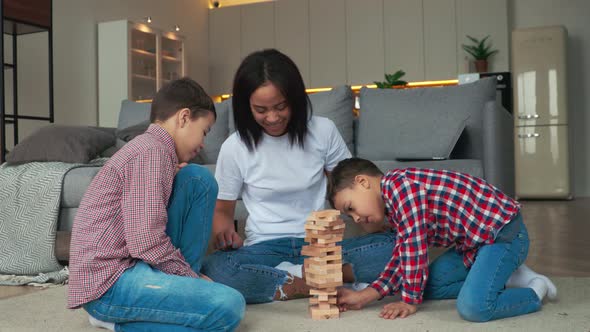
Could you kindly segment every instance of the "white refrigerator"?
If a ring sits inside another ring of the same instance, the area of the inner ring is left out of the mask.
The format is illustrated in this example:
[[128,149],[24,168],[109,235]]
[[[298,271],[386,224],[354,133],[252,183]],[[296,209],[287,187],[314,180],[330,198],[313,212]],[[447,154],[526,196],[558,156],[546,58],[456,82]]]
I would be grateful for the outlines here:
[[567,30],[562,26],[519,29],[512,31],[512,56],[514,103],[515,139],[515,188],[517,198],[550,199],[572,199],[570,178],[570,158],[568,138],[568,120],[566,76],[566,64]]

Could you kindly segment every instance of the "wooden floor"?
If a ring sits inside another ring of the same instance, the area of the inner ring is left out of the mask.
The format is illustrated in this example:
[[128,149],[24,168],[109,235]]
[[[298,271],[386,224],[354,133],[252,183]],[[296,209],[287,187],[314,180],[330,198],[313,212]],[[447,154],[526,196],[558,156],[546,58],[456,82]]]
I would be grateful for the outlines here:
[[[529,236],[531,241],[528,258],[526,264],[537,272],[551,276],[565,276],[590,277],[590,218],[590,198],[581,198],[571,201],[521,201],[523,206],[522,213],[529,232]],[[0,286],[0,300],[15,296],[19,296],[41,290],[31,287]]]

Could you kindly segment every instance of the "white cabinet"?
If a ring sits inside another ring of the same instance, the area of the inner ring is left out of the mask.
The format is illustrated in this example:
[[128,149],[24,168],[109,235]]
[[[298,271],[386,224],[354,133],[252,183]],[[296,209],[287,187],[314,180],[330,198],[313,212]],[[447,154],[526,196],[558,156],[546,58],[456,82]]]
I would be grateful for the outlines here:
[[116,127],[121,101],[125,99],[134,100],[151,100],[159,88],[169,81],[186,75],[186,67],[184,38],[176,33],[160,31],[144,24],[130,22],[125,20],[119,21],[104,22],[98,24],[98,70],[99,126],[110,127]]

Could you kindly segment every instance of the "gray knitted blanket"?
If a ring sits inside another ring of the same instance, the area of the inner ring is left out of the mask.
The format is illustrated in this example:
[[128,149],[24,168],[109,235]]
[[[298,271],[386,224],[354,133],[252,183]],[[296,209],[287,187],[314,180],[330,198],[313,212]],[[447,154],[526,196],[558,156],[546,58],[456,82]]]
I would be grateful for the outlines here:
[[74,164],[58,162],[32,162],[16,166],[0,165],[0,274],[15,275],[37,275],[41,273],[52,273],[63,269],[55,257],[54,250],[63,180],[66,173],[73,168],[79,167],[100,165],[104,163],[104,159],[99,159],[87,164]]

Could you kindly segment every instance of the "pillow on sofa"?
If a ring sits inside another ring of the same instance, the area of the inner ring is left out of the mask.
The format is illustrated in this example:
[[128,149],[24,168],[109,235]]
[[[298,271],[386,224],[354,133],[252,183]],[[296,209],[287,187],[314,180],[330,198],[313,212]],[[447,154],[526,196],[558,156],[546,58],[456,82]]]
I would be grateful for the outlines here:
[[328,118],[334,122],[345,142],[350,152],[354,155],[354,134],[353,130],[354,116],[353,112],[354,106],[354,97],[350,86],[340,86],[332,88],[330,91],[314,93],[309,95],[313,109],[313,115],[320,116]]
[[[397,148],[399,155],[394,159],[399,160],[443,160],[448,159],[459,138],[464,131],[468,117],[462,120],[442,114],[444,116],[431,116],[414,122],[410,120],[409,123],[399,122],[399,126],[395,129],[397,137],[400,137],[400,141],[405,141],[404,137],[414,137],[418,140],[417,144]],[[436,139],[430,140],[423,139],[430,136]],[[427,145],[422,143],[427,141]],[[417,127],[415,123],[419,124]]]
[[482,111],[486,102],[496,98],[496,79],[491,77],[479,80],[473,83],[458,86],[408,89],[374,89],[362,88],[360,94],[360,112],[356,134],[357,157],[373,160],[420,159],[428,160],[448,157],[448,153],[453,149],[459,136],[461,136],[461,145],[455,147],[453,153],[460,151],[460,155],[476,159],[482,157]]
[[47,162],[52,161],[72,163],[87,163],[98,156],[102,152],[115,144],[115,137],[112,133],[92,127],[83,126],[48,125],[36,131],[14,147],[14,148],[7,157],[7,164],[19,164],[36,161]]

